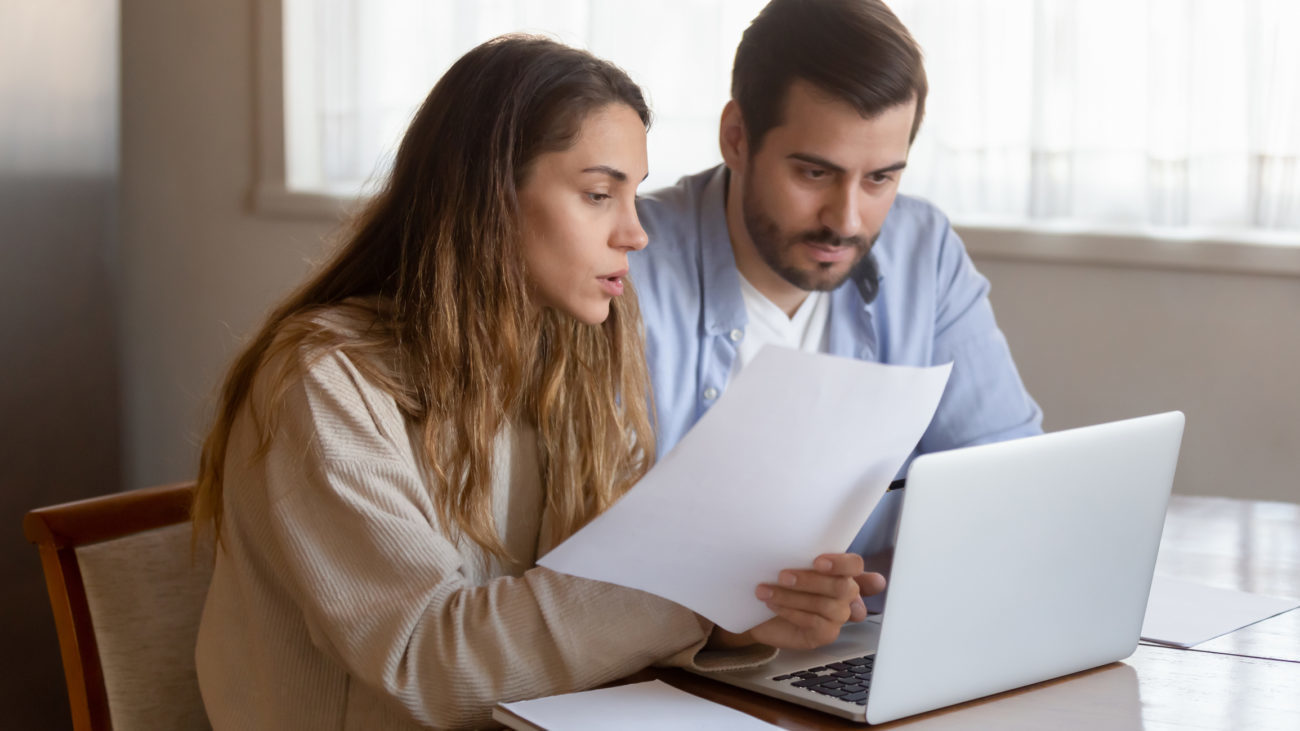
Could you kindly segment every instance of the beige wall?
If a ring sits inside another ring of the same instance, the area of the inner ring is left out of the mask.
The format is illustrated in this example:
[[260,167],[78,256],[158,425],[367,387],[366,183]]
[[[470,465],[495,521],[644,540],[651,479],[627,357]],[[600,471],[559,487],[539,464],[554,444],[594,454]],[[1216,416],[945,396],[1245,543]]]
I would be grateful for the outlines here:
[[0,2],[0,312],[0,470],[0,582],[5,595],[0,626],[0,727],[19,729],[62,729],[71,726],[55,629],[37,550],[25,540],[21,526],[28,510],[117,490],[122,469],[116,292],[118,200],[118,15],[116,3],[103,0],[69,0],[65,2]]
[[[126,0],[123,17],[123,267],[129,486],[190,478],[209,396],[236,343],[274,299],[301,276],[332,226],[326,221],[282,221],[250,213],[248,202],[255,164],[253,3],[149,2]],[[1300,474],[1300,392],[1291,373],[1300,359],[1300,277],[1276,277],[983,259],[979,262],[994,284],[994,302],[1027,381],[1047,412],[1047,427],[1056,429],[1178,407],[1189,414],[1177,491],[1300,500],[1296,475]]]
[[212,3],[127,0],[123,3],[122,268],[127,436],[127,485],[133,487],[193,477],[198,444],[217,381],[237,343],[281,293],[301,277],[332,227],[327,221],[282,221],[252,214],[248,202],[255,166],[253,1]]
[[1190,494],[1224,495],[1300,501],[1300,389],[1295,368],[1300,359],[1300,277],[1178,271],[1145,268],[982,259],[977,263],[993,283],[993,302],[1027,384],[1045,409],[1045,427],[1053,430],[1170,409],[1185,411],[1187,422],[1175,491]]

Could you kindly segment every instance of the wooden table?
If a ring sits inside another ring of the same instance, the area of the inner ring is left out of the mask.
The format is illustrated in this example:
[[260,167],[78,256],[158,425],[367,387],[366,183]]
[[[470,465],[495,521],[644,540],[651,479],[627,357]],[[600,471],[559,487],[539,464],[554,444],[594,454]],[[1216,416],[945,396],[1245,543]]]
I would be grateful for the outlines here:
[[[1241,500],[1222,498],[1175,496],[1170,505],[1156,570],[1159,574],[1219,587],[1281,597],[1300,598],[1300,504]],[[1300,611],[1292,611],[1195,646],[1192,650],[1300,662]]]
[[[1300,727],[1300,610],[1293,611],[1186,650],[1143,644],[1126,660],[1081,673],[879,726],[913,731],[995,729],[1228,729],[1297,731]],[[1177,496],[1171,502],[1156,572],[1217,586],[1287,597],[1300,597],[1300,506],[1295,504]],[[734,707],[787,729],[859,729],[863,726],[675,670],[652,670],[635,679],[659,678],[696,695]]]

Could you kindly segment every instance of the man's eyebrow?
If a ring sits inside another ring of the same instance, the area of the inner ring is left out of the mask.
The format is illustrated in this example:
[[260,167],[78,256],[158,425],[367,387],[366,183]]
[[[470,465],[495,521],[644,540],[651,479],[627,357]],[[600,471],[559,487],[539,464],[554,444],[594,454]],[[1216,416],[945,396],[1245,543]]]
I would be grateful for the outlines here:
[[[789,158],[826,168],[836,173],[842,174],[847,171],[844,168],[816,155],[804,153],[793,153],[788,156]],[[867,173],[868,176],[879,175],[904,169],[906,166],[906,161],[900,161],[893,164]]]
[[900,161],[893,164],[868,173],[869,176],[879,175],[904,169],[907,165],[907,161]]
[[843,173],[847,171],[844,168],[816,155],[795,152],[788,155],[788,158],[797,160],[825,168],[837,173]]

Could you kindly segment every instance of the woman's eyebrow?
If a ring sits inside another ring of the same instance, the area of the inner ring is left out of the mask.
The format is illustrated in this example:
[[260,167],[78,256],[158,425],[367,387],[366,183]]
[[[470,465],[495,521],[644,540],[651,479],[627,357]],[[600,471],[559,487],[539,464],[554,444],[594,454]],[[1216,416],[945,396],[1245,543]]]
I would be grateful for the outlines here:
[[585,173],[591,172],[604,174],[620,182],[626,182],[628,178],[626,173],[615,168],[605,165],[598,165],[581,170]]
[[[612,167],[604,165],[598,165],[581,170],[585,173],[591,172],[605,174],[613,178],[619,182],[626,182],[628,179],[628,175],[622,171]],[[649,178],[648,172],[642,177],[641,182]]]

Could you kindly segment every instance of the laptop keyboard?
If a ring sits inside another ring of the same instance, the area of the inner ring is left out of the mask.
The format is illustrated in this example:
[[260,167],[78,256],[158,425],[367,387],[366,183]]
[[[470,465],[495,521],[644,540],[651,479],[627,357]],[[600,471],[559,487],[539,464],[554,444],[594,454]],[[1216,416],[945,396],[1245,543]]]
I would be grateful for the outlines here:
[[858,705],[866,705],[874,663],[874,655],[867,655],[774,677],[773,681],[785,682],[793,686]]

